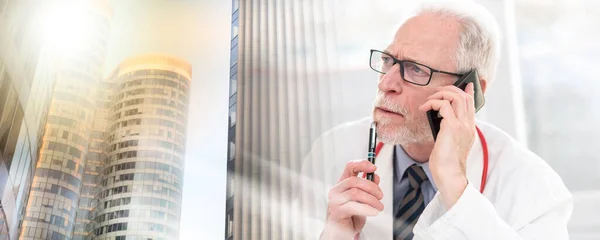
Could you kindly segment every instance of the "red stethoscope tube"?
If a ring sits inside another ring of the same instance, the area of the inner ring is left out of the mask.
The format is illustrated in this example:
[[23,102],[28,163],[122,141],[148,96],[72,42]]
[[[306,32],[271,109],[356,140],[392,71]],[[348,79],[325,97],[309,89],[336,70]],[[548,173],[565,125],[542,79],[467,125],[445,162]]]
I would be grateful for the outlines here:
[[[486,183],[487,179],[488,165],[488,157],[489,157],[488,153],[487,142],[483,134],[477,126],[476,129],[480,140],[483,152],[483,166],[482,175],[481,179],[480,192],[483,193]],[[377,156],[383,146],[383,142],[379,142],[375,150],[375,156]],[[367,176],[363,173],[363,177]]]

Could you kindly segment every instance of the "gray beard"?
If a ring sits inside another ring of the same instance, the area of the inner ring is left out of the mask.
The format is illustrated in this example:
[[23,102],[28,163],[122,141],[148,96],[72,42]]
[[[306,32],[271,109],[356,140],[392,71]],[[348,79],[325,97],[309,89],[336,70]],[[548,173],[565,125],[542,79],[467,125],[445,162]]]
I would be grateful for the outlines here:
[[373,114],[373,119],[377,124],[377,134],[379,139],[386,144],[400,145],[404,145],[434,140],[433,139],[430,128],[423,112],[424,117],[416,118],[413,114],[408,112],[408,108],[401,103],[392,101],[384,97],[384,96],[379,90],[373,105],[376,107],[384,107],[398,113],[402,114],[405,118],[405,123],[401,125],[391,125],[391,119],[387,117]]
[[425,124],[416,124],[416,122],[411,121],[407,118],[406,124],[400,125],[392,125],[386,122],[390,120],[380,116],[375,120],[377,123],[377,137],[383,142],[387,144],[400,145],[404,146],[409,144],[420,143],[433,140],[432,138],[431,131],[429,125]]

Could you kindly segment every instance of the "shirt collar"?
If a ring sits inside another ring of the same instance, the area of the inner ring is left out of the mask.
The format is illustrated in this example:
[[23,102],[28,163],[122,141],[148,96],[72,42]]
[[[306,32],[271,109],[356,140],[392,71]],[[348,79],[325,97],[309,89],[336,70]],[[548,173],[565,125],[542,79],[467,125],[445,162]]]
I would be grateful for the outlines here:
[[433,180],[431,172],[429,168],[429,162],[421,163],[416,162],[412,159],[411,159],[400,145],[395,145],[394,153],[396,165],[396,175],[398,180],[403,176],[405,171],[413,164],[417,164],[417,165],[422,167],[427,176],[430,183],[435,191],[437,191],[437,188]]

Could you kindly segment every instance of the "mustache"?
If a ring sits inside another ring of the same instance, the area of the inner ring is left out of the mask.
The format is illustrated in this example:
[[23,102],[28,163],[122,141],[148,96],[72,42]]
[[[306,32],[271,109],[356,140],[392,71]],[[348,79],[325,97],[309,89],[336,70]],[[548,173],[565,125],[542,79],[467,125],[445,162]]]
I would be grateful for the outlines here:
[[400,114],[404,116],[408,115],[408,108],[403,104],[397,101],[394,101],[389,98],[386,98],[385,94],[379,91],[378,92],[374,101],[374,108],[382,108],[392,112]]

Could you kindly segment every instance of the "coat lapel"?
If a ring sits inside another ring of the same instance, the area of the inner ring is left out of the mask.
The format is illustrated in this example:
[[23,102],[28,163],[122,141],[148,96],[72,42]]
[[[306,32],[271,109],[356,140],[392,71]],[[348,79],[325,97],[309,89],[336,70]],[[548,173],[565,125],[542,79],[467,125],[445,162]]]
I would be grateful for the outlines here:
[[[393,239],[393,191],[394,175],[393,158],[394,146],[390,144],[385,144],[376,158],[376,164],[377,168],[376,172],[380,178],[380,187],[384,194],[382,201],[384,205],[384,210],[377,216],[368,218],[360,239]],[[470,183],[479,190],[480,188],[483,165],[483,152],[480,139],[477,134],[466,163],[467,177]],[[429,205],[422,214],[427,215],[437,215],[442,214],[441,209],[428,209]],[[434,198],[438,198],[439,192]]]
[[[483,167],[483,153],[480,140],[477,135],[474,142],[468,157],[467,156],[466,169],[467,173],[466,173],[468,181],[478,190],[480,189],[481,180]],[[440,196],[438,191],[435,196],[432,200],[426,207],[419,219],[416,226],[423,225],[425,226],[420,229],[425,229],[436,220],[442,216],[447,210],[441,201]],[[420,236],[415,235],[415,239],[421,239]]]

